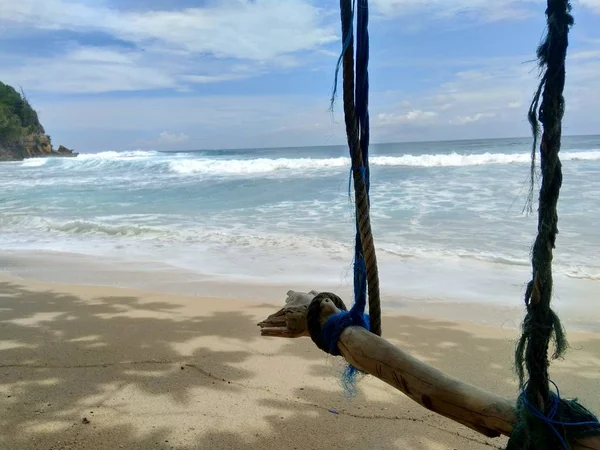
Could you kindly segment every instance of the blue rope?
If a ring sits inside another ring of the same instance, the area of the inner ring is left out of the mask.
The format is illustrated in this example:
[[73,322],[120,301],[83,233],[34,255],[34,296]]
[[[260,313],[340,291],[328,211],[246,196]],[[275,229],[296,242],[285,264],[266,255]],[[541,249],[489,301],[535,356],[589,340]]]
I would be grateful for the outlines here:
[[[359,139],[363,165],[360,169],[361,175],[365,181],[367,195],[369,199],[370,178],[368,157],[369,143],[368,90],[369,92],[368,71],[369,47],[368,22],[368,0],[358,0],[357,21],[356,69],[355,106],[359,135]],[[356,226],[355,251],[354,278],[354,286],[355,308],[357,304],[364,311],[367,295],[366,270],[362,243],[360,238],[358,220]]]
[[368,162],[370,136],[368,107],[369,85],[368,69],[369,55],[369,45],[368,22],[369,18],[368,9],[368,0],[358,0],[357,23],[356,76],[355,99],[355,106],[360,136],[360,142],[363,164],[366,169],[366,179],[367,193],[369,190],[369,160]]
[[343,41],[343,45],[342,50],[338,58],[336,65],[334,77],[334,83],[332,95],[330,101],[330,109],[332,112],[337,92],[338,81],[339,75],[339,71],[342,63],[343,57],[352,42],[353,38],[353,27],[355,4],[355,0],[353,0],[353,4],[352,11],[350,19],[350,24],[347,35],[342,37]]
[[[358,0],[357,22],[355,107],[359,132],[360,149],[362,154],[362,167],[351,167],[351,172],[358,171],[365,181],[368,196],[370,184],[368,157],[369,134],[368,95],[369,88],[368,75],[369,43],[368,28],[368,0]],[[354,264],[354,294],[355,302],[350,311],[343,311],[337,314],[330,316],[322,328],[320,338],[324,348],[332,355],[339,355],[337,343],[342,332],[347,326],[359,326],[369,330],[370,326],[369,316],[364,313],[366,305],[367,277],[366,266],[359,231],[358,221],[356,221],[356,230]],[[338,61],[335,73],[335,84],[337,88],[337,78],[343,55],[352,42],[353,22],[348,25],[348,33],[344,38],[343,49]],[[350,386],[357,372],[356,368],[349,366],[346,370],[344,376],[344,387]],[[353,21],[356,4],[356,0],[354,0],[352,9],[351,20]],[[355,149],[350,148],[351,156]],[[331,104],[336,93],[335,88]]]
[[350,326],[358,326],[369,330],[369,316],[366,314],[361,314],[357,308],[353,313],[354,308],[349,312],[343,311],[334,315],[330,316],[322,328],[321,335],[322,342],[327,343],[327,352],[332,355],[336,356],[340,355],[337,345],[338,340],[344,329]]
[[559,388],[551,379],[550,382],[556,389],[556,394],[550,392],[550,397],[552,400],[552,405],[547,415],[546,415],[532,404],[527,398],[526,393],[526,384],[520,396],[520,401],[528,408],[532,415],[544,422],[550,428],[560,441],[565,450],[569,450],[569,446],[559,431],[555,426],[586,426],[599,425],[599,421],[573,422],[564,422],[553,419],[557,413],[561,401]]

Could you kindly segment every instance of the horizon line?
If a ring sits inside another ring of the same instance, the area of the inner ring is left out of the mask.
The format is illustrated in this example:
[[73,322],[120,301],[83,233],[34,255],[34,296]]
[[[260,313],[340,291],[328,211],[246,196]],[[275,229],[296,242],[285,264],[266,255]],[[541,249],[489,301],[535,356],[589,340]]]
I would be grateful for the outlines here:
[[[309,145],[301,146],[278,146],[256,147],[234,147],[208,148],[169,150],[144,150],[147,151],[155,151],[161,153],[187,153],[207,151],[242,150],[269,150],[280,149],[284,150],[306,148],[320,148],[347,147],[348,144],[342,144]],[[400,144],[404,145],[409,144],[439,143],[462,142],[485,141],[492,141],[518,139],[532,139],[532,136],[515,136],[511,137],[478,138],[458,139],[422,140],[383,142],[371,142],[370,145],[393,145]],[[565,134],[561,137],[600,137],[600,134]],[[116,151],[136,151],[142,149],[118,150]]]

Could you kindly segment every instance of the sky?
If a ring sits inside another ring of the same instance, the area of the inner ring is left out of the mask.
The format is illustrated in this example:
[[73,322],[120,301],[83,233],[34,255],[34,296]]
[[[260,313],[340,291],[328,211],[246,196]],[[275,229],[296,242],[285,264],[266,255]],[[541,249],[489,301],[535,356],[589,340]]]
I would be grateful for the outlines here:
[[[329,109],[335,66],[341,46],[338,0],[0,0],[0,81],[23,88],[54,143],[85,152],[140,149],[170,150],[273,147],[342,144],[345,140],[340,96],[332,113]],[[540,75],[534,53],[545,32],[545,0],[370,0],[370,109],[372,142],[389,142],[513,137],[529,135],[526,112]],[[565,134],[600,134],[600,0],[572,0],[575,25],[571,31],[567,68]]]

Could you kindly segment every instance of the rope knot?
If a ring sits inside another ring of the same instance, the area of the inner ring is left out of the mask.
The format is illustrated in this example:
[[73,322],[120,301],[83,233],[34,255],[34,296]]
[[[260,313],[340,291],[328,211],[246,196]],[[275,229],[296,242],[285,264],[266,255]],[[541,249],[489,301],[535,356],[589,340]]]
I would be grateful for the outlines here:
[[[365,300],[361,306],[360,302],[356,302],[350,311],[347,311],[343,302],[337,295],[330,293],[319,293],[310,303],[307,313],[307,326],[312,340],[319,348],[329,354],[336,356],[340,355],[339,350],[337,348],[337,343],[343,331],[350,326],[360,326],[370,331],[370,323],[369,316],[364,313]],[[326,301],[332,302],[325,305]]]
[[[341,355],[336,345],[342,333],[348,326],[360,326],[370,331],[370,320],[368,315],[364,314],[364,307],[355,306],[348,312],[343,302],[336,294],[326,293],[320,293],[313,299],[308,308],[307,315],[307,325],[312,341],[322,350],[329,354],[336,356]],[[347,364],[341,376],[341,385],[347,397],[352,397],[358,394],[357,383],[358,376],[364,373],[350,364]]]
[[337,348],[337,343],[343,331],[350,326],[359,326],[369,330],[369,319],[368,315],[355,313],[351,310],[350,312],[344,311],[333,315],[329,317],[323,326],[319,338],[322,342],[328,353],[335,356],[339,356],[340,354]]
[[[559,388],[551,379],[550,383],[554,388],[556,393],[550,391],[547,399],[546,414],[538,408],[528,399],[526,391],[527,384],[518,398],[519,414],[527,421],[533,419],[540,421],[552,430],[552,435],[545,433],[541,430],[537,430],[547,444],[554,437],[563,450],[569,450],[568,442],[573,436],[582,437],[588,434],[596,434],[600,429],[600,423],[596,417],[582,406],[575,400],[561,400]],[[530,440],[537,442],[538,448],[551,448],[547,446],[544,447],[537,436],[530,436]],[[511,441],[524,430],[517,427]]]

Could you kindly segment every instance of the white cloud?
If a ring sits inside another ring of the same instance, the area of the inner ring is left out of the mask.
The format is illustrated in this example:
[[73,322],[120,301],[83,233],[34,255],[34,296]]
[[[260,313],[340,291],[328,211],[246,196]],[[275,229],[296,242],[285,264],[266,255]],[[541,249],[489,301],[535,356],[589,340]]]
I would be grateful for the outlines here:
[[429,100],[438,105],[443,106],[446,113],[455,116],[467,117],[476,115],[483,112],[490,113],[494,112],[499,113],[506,109],[510,104],[512,108],[523,103],[523,99],[530,99],[537,82],[534,62],[528,65],[523,65],[515,60],[511,65],[498,65],[482,66],[475,71],[463,72],[457,72],[451,80],[441,85],[431,96]]
[[130,52],[102,47],[80,47],[74,49],[68,54],[66,59],[74,62],[99,63],[120,64],[129,65],[133,63],[135,58]]
[[158,141],[161,144],[171,144],[187,142],[189,140],[189,136],[183,133],[175,134],[177,133],[170,133],[166,131],[162,131],[159,136]]
[[[333,119],[327,111],[328,99],[326,95],[300,95],[268,96],[244,95],[113,98],[48,100],[31,99],[41,112],[45,127],[57,141],[82,151],[133,148],[155,148],[160,144],[157,139],[140,143],[139,138],[146,136],[156,136],[157,130],[166,130],[166,141],[178,140],[180,135],[190,136],[184,143],[161,143],[162,148],[264,147],[270,146],[342,144],[346,141],[340,104]],[[505,61],[482,61],[472,69],[482,76],[465,78],[463,69],[448,81],[426,92],[402,93],[372,92],[370,102],[372,122],[371,138],[374,142],[526,136],[530,133],[526,115],[527,107],[537,83],[535,63],[524,65],[517,58],[511,65]],[[567,108],[563,130],[565,134],[597,133],[597,124],[593,113],[600,103],[600,60],[571,61],[568,67],[566,95]]]
[[[146,139],[136,139],[131,143],[131,147],[135,147],[137,149],[166,149],[170,150],[182,148],[182,144],[189,142],[190,136],[184,133],[175,133],[166,131],[162,131],[156,138]],[[147,131],[139,130],[139,134],[149,134]]]
[[0,0],[0,22],[48,30],[72,30],[80,32],[101,31],[123,40],[140,45],[159,44],[165,47],[197,54],[206,53],[225,58],[236,58],[260,61],[272,60],[276,57],[300,51],[315,49],[323,45],[337,40],[336,33],[337,27],[322,22],[327,15],[323,10],[312,5],[306,0],[221,0],[213,2],[202,8],[190,8],[178,11],[125,11],[87,4],[80,1],[70,0]]
[[261,75],[271,68],[267,65],[256,66],[216,61],[204,61],[200,64],[192,57],[135,49],[69,45],[63,54],[43,57],[12,56],[0,53],[0,79],[10,84],[21,85],[29,91],[40,91],[64,93],[93,93],[116,92],[163,89],[188,90],[189,85],[233,81]]
[[587,7],[593,11],[598,12],[600,13],[600,0],[579,0],[578,3],[582,4],[582,5]]
[[[381,113],[376,116],[378,125],[383,125],[406,124],[411,123],[415,124],[430,123],[438,116],[438,113],[431,111],[424,111],[414,109],[402,114],[388,113]],[[409,104],[406,100],[403,104]]]
[[299,54],[306,60],[312,52],[317,55],[330,42],[336,41],[337,21],[324,10],[312,5],[309,0],[213,0],[207,6],[173,11],[123,11],[83,0],[0,0],[0,27],[5,28],[5,35],[30,33],[34,29],[49,31],[68,30],[77,33],[70,39],[82,39],[90,33],[101,32],[128,43],[127,47],[106,47],[77,45],[70,41],[61,42],[64,48],[44,57],[34,57],[21,53],[17,57],[0,53],[0,78],[8,82],[25,86],[30,90],[70,93],[94,93],[120,91],[165,89],[188,90],[191,85],[232,81],[257,76],[275,70],[285,70],[300,65]]
[[[43,116],[44,126],[60,141],[85,151],[90,142],[98,149],[131,147],[135,145],[188,148],[284,145],[314,145],[345,142],[342,113],[337,110],[335,120],[327,113],[329,78],[325,87],[309,86],[305,95],[261,96],[248,92],[235,96],[165,95],[122,98],[100,96],[45,98],[40,92],[65,93],[94,93],[141,90],[193,91],[199,85],[259,76],[270,71],[310,61],[320,63],[310,68],[317,70],[328,50],[320,45],[334,39],[339,25],[337,15],[310,5],[316,0],[211,0],[210,7],[173,11],[124,11],[99,6],[91,0],[0,0],[0,25],[7,35],[17,26],[22,34],[32,27],[76,31],[68,36],[85,35],[88,31],[106,33],[130,43],[126,48],[85,46],[68,43],[60,52],[46,57],[13,56],[0,52],[0,80],[24,87]],[[418,58],[386,56],[386,77],[397,81],[393,71],[402,65],[408,77],[415,76],[411,69],[426,69],[431,76],[423,86],[410,90],[378,91],[390,87],[383,76],[373,83],[370,102],[373,142],[389,141],[527,135],[526,110],[538,80],[535,62],[521,63],[532,55],[477,58],[473,53],[449,60],[433,52]],[[597,131],[593,113],[600,103],[600,41],[576,37],[568,58],[566,133]],[[493,7],[480,0],[372,0],[372,4],[390,15],[407,12],[448,17],[465,11],[487,20],[494,17],[496,6],[543,7],[543,0],[499,0]],[[330,55],[328,69],[332,69],[338,51]],[[213,86],[204,86],[201,91],[208,92]],[[380,72],[382,64],[377,64],[373,69]],[[588,9],[595,2],[587,0]]]
[[460,116],[456,117],[450,121],[450,123],[460,125],[465,125],[480,121],[489,118],[493,118],[497,115],[494,113],[476,113],[476,114],[465,116]]
[[171,88],[177,87],[178,82],[171,68],[153,64],[139,52],[117,49],[90,47],[77,47],[58,57],[49,57],[17,58],[4,56],[0,72],[0,78],[9,83],[21,85],[30,90],[66,93],[73,92],[83,92],[92,93],[116,91],[147,90]]
[[[569,60],[572,61],[589,60],[600,59],[600,50],[586,50],[584,51],[579,51],[571,53],[568,57]],[[600,42],[597,43],[600,45]]]
[[195,83],[216,83],[226,81],[230,81],[239,80],[247,77],[241,74],[240,74],[230,73],[232,74],[208,75],[186,75],[182,77],[184,79],[190,82]]
[[[495,122],[510,123],[524,123],[526,104],[530,99],[537,82],[536,75],[531,69],[536,67],[534,62],[529,65],[519,64],[518,60],[513,60],[511,64],[493,59],[487,60],[483,59],[471,69],[458,70],[448,81],[427,92],[423,92],[417,95],[409,94],[400,102],[399,113],[389,109],[384,113],[378,114],[375,124],[382,133],[385,128],[393,129],[399,125],[406,126],[399,129],[399,136],[407,126],[424,125],[433,125],[441,133],[450,133],[453,137],[457,132],[447,127],[466,129],[483,126],[491,119]],[[526,128],[514,127],[513,133],[521,134],[517,130]],[[402,105],[412,105],[408,112]],[[519,114],[519,108],[523,108],[523,113]],[[446,65],[441,59],[438,64]]]
[[[321,145],[325,143],[345,143],[343,121],[334,121],[328,111],[328,97],[289,95],[284,96],[226,95],[204,96],[190,95],[173,97],[109,98],[98,98],[91,102],[86,98],[72,98],[61,100],[32,100],[42,115],[44,126],[56,141],[83,151],[100,150],[172,148],[228,148],[278,146],[289,146],[291,142],[300,145]],[[184,142],[172,143],[160,142],[156,130],[165,130],[168,136],[186,135],[190,138]]]
[[[372,111],[377,109],[386,111],[374,116],[373,125],[376,129],[372,133],[373,139],[393,140],[421,139],[429,137],[433,139],[448,139],[523,136],[530,132],[527,120],[527,109],[539,81],[536,62],[521,63],[521,58],[499,60],[492,58],[488,60],[471,61],[468,68],[458,70],[445,82],[425,92],[405,93],[403,98],[395,102],[398,107],[382,106],[372,102]],[[598,133],[593,113],[600,103],[600,56],[594,48],[574,51],[567,61],[567,82],[565,90],[566,110],[563,129],[566,134]],[[422,123],[427,119],[431,120],[427,135],[414,127],[418,123]],[[445,67],[452,67],[450,62],[439,59],[438,64]],[[411,105],[411,111],[407,111],[403,105]]]
[[[425,13],[434,18],[446,18],[461,15],[466,15],[488,21],[511,20],[527,19],[533,14],[543,14],[545,0],[498,0],[494,1],[486,0],[370,0],[374,8],[383,17],[395,17],[413,14]],[[595,12],[600,12],[600,0],[577,0],[573,2],[576,6],[580,5]]]
[[373,5],[378,12],[383,15],[389,17],[399,16],[420,13],[426,13],[436,18],[441,18],[455,16],[461,14],[465,14],[475,16],[487,20],[519,19],[528,16],[528,11],[527,6],[541,2],[543,0],[499,0],[495,1],[483,0],[455,0],[451,1],[445,0],[372,0]]

